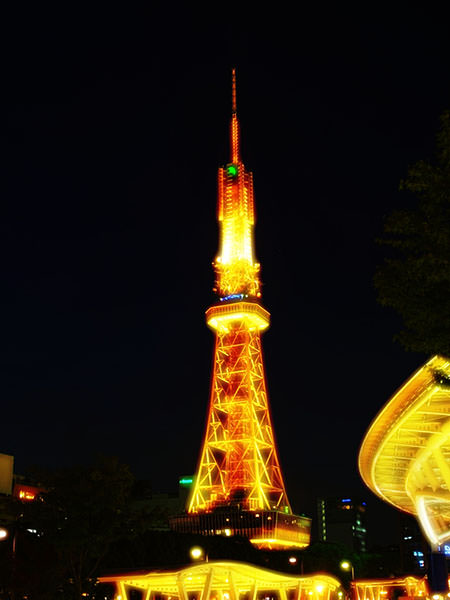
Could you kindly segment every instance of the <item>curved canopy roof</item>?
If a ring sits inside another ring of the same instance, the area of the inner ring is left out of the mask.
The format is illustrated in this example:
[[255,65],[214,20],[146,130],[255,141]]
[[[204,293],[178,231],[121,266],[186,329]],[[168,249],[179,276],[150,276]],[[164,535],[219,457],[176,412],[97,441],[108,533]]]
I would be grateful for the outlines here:
[[436,355],[409,378],[383,408],[372,423],[362,443],[359,456],[359,469],[363,479],[370,489],[384,500],[402,510],[418,516],[421,525],[431,544],[440,544],[450,537],[450,360]]
[[269,570],[245,563],[231,561],[205,562],[192,564],[177,570],[168,571],[137,572],[118,575],[101,576],[98,581],[105,583],[116,583],[121,593],[123,600],[127,598],[129,589],[138,589],[147,591],[147,597],[152,593],[167,595],[185,600],[193,596],[200,598],[216,597],[218,593],[225,598],[232,600],[238,600],[241,594],[251,593],[253,598],[258,598],[258,592],[274,590],[283,600],[287,600],[287,592],[294,589],[299,597],[305,594],[313,600],[330,600],[341,586],[339,580],[332,576],[320,573],[308,576],[290,575]]

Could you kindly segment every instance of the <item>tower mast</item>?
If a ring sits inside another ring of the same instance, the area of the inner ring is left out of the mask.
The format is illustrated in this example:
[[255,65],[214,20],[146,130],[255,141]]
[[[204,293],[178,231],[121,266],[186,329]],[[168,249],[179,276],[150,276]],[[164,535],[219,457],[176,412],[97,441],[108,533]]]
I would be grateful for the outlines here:
[[221,532],[226,535],[243,535],[260,547],[308,546],[309,540],[310,520],[293,514],[286,493],[276,447],[268,400],[260,334],[269,326],[269,314],[260,303],[259,263],[255,260],[253,230],[255,224],[252,173],[246,170],[240,155],[239,125],[236,100],[236,72],[232,70],[232,109],[230,131],[231,143],[230,162],[218,171],[218,217],[220,233],[219,251],[214,263],[216,276],[215,291],[219,298],[206,312],[207,325],[215,332],[214,364],[207,424],[196,475],[187,507],[187,514],[173,519],[172,526],[177,530],[208,534]]

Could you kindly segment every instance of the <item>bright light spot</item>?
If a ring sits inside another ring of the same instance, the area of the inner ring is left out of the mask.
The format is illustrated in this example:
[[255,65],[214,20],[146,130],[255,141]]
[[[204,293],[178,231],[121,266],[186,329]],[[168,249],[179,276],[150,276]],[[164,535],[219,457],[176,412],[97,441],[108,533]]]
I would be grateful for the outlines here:
[[316,590],[318,593],[322,593],[324,589],[324,586],[320,584],[316,586]]
[[227,537],[231,536],[231,529],[227,528],[223,531],[225,532],[225,536],[227,536]]
[[289,557],[289,563],[294,564],[298,563],[297,562],[297,558],[293,556]]
[[432,600],[441,600],[439,599],[443,597],[439,594],[436,594],[432,595]]
[[197,546],[198,547],[192,547],[190,551],[190,554],[192,558],[196,560],[202,557],[204,553],[203,549],[202,548]]
[[19,493],[19,498],[23,500],[30,501],[34,500],[36,495],[34,492],[27,490],[20,490]]
[[8,530],[4,529],[5,528],[0,528],[0,540],[6,539],[8,536]]
[[340,563],[340,567],[344,570],[350,570],[351,568],[351,563],[348,561],[343,561]]

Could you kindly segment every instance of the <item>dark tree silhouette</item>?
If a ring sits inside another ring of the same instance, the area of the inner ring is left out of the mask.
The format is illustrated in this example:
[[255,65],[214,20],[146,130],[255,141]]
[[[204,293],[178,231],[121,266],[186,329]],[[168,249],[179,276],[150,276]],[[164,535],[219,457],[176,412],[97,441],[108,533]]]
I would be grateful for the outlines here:
[[430,162],[420,161],[410,168],[406,179],[401,182],[400,189],[410,191],[417,197],[417,206],[413,209],[395,211],[386,219],[383,236],[380,242],[391,249],[391,254],[378,269],[375,276],[375,284],[381,304],[393,308],[402,318],[403,328],[396,337],[406,349],[423,353],[450,356],[450,111],[441,116],[441,127],[437,137],[437,152],[434,160]]
[[[55,470],[39,470],[34,473],[45,490],[36,501],[26,506],[22,520],[32,526],[36,533],[34,543],[17,545],[17,558],[22,558],[22,562],[18,562],[16,571],[18,583],[29,581],[28,571],[42,553],[48,557],[42,577],[46,579],[46,587],[51,582],[54,592],[59,592],[65,598],[81,598],[83,593],[92,595],[102,563],[113,542],[125,535],[130,526],[129,497],[133,481],[129,468],[116,458],[100,457],[91,466],[78,466]],[[20,590],[31,598],[37,597],[36,591],[41,584],[38,571],[33,582],[34,590]],[[29,556],[24,556],[24,550],[28,550]]]

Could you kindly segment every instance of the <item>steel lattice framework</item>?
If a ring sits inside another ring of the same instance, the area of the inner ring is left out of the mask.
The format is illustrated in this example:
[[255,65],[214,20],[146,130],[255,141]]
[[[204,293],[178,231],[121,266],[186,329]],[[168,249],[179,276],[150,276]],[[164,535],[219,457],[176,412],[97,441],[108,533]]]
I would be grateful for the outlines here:
[[[231,162],[219,169],[218,192],[218,219],[220,226],[220,240],[219,253],[214,263],[219,301],[206,311],[207,323],[215,333],[216,339],[210,402],[206,430],[194,483],[187,508],[191,520],[179,518],[174,526],[179,530],[190,530],[208,534],[223,533],[216,511],[230,510],[225,530],[227,535],[239,534],[247,536],[260,545],[306,546],[309,542],[309,519],[293,515],[286,493],[276,447],[267,393],[260,335],[269,325],[269,314],[260,304],[259,264],[255,261],[253,231],[255,221],[252,174],[246,170],[240,157],[239,138],[239,124],[236,111],[236,84],[233,70],[231,136]],[[247,515],[241,514],[237,522],[236,511],[250,511]]]
[[236,502],[251,510],[290,509],[285,490],[275,444],[268,403],[262,354],[260,330],[256,328],[250,315],[246,312],[245,303],[235,303],[226,328],[212,308],[207,317],[221,321],[221,327],[217,330],[212,392],[206,434],[196,482],[195,493],[191,500],[189,511],[208,510],[224,502]]

